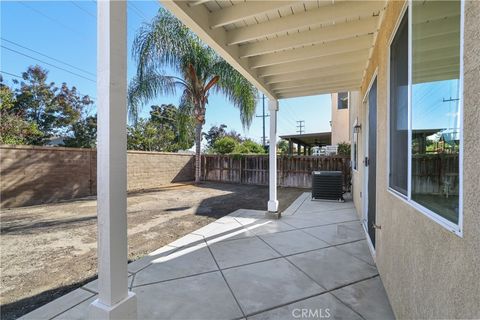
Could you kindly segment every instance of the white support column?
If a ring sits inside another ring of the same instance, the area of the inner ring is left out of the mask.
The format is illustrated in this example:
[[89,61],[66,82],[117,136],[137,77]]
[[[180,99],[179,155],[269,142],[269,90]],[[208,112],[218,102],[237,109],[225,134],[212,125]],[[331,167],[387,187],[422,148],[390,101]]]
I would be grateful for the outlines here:
[[98,272],[99,276],[98,287],[99,293],[98,298],[90,306],[90,319],[136,319],[136,295],[128,290],[127,255],[128,251],[127,238],[127,218],[126,214],[127,196],[127,156],[126,149],[127,73],[127,28],[126,1],[106,0],[98,0],[97,5],[97,109],[98,117],[97,174],[97,206],[98,228]]
[[268,210],[270,213],[274,213],[278,211],[277,188],[277,155],[276,151],[277,129],[277,122],[278,100],[269,100],[270,124],[269,139],[270,143],[269,144],[269,193]]

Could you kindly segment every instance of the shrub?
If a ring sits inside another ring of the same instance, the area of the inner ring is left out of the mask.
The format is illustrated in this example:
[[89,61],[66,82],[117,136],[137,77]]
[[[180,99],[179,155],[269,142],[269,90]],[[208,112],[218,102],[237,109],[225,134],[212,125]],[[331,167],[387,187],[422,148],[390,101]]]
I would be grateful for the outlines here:
[[245,140],[244,142],[240,144],[235,148],[234,153],[243,154],[264,154],[265,152],[263,146],[251,140]]
[[232,153],[238,145],[237,141],[233,138],[228,136],[226,136],[216,140],[213,146],[213,150],[217,153],[221,154],[225,154]]
[[350,156],[351,154],[351,147],[350,143],[346,142],[342,142],[338,144],[337,152],[339,155]]

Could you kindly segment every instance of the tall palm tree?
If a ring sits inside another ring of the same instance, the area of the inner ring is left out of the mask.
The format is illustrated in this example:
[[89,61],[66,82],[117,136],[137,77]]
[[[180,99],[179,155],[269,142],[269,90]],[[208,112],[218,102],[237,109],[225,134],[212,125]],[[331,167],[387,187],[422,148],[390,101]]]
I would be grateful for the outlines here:
[[[194,116],[195,122],[195,142],[196,146],[195,171],[195,181],[199,183],[201,172],[201,151],[202,129],[205,122],[205,114],[209,95],[212,90],[224,94],[232,104],[240,110],[240,118],[244,127],[249,127],[255,113],[255,99],[257,91],[247,80],[209,47],[202,43],[200,39],[165,9],[160,9],[157,15],[150,24],[143,25],[138,32],[133,42],[133,56],[137,63],[137,74],[130,84],[129,89],[129,117],[135,122],[138,117],[139,106],[160,95],[182,93],[179,105],[180,117],[179,121],[180,127]],[[163,71],[167,67],[175,74],[167,75]]]

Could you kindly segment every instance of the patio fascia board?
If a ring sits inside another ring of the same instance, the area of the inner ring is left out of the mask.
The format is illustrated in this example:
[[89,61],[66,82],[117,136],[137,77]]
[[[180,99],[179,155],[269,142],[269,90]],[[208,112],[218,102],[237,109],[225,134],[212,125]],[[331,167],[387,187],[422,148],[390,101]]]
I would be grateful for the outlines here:
[[351,91],[355,91],[359,90],[360,86],[352,83],[352,84],[344,86],[340,86],[328,87],[327,88],[323,87],[315,89],[304,89],[296,91],[292,91],[278,92],[279,100],[300,97],[312,96],[324,94],[329,94],[337,92]]
[[239,72],[249,81],[267,96],[269,100],[275,100],[276,96],[270,89],[258,76],[255,70],[251,70],[248,66],[248,61],[239,59],[234,57],[239,57],[239,50],[238,46],[227,46],[227,34],[223,28],[210,29],[209,12],[204,6],[192,6],[186,1],[159,0],[163,6],[171,12],[187,26],[193,32]]

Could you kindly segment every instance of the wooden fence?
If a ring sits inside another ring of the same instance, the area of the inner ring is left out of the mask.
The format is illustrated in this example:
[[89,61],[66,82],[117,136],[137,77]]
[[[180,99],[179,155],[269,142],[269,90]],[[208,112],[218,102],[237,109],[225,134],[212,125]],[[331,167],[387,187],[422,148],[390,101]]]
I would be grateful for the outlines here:
[[459,195],[459,154],[422,154],[420,155],[414,155],[412,159],[412,192],[419,194],[444,194],[447,190],[450,195]]
[[[233,155],[204,155],[202,158],[202,180],[235,183],[259,185],[268,185],[268,179],[269,161],[267,155],[247,155],[243,156]],[[311,188],[311,171],[342,171],[344,175],[344,187],[349,189],[351,176],[350,165],[350,158],[342,156],[317,157],[313,156],[283,156],[277,158],[278,185],[284,187],[288,187]]]

